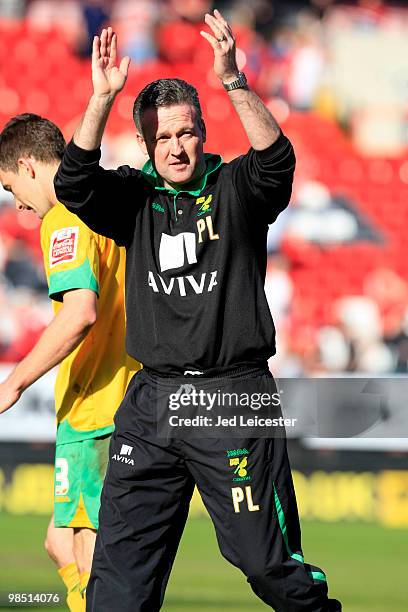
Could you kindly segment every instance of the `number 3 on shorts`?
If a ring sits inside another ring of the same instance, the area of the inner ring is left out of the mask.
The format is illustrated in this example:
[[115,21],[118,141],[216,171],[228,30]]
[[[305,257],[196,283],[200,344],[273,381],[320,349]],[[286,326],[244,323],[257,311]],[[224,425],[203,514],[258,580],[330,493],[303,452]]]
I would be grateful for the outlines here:
[[64,458],[57,458],[55,466],[56,466],[55,483],[55,496],[63,495],[67,495],[69,487],[68,472],[68,461]]

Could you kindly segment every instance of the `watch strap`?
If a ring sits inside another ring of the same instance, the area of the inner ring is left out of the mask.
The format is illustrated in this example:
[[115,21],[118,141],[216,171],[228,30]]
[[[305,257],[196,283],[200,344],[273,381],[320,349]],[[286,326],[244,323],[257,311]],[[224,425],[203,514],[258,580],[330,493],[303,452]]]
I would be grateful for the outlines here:
[[231,91],[240,88],[245,88],[247,85],[247,80],[245,75],[242,71],[238,73],[238,78],[233,81],[229,83],[223,83],[223,87],[224,87],[226,91]]

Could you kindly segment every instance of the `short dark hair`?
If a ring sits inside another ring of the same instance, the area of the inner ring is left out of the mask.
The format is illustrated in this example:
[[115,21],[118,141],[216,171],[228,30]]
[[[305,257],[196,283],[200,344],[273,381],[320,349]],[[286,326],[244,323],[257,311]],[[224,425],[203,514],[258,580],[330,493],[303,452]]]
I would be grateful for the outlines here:
[[9,171],[18,172],[18,159],[22,156],[33,156],[37,161],[48,163],[61,160],[63,155],[66,144],[63,136],[59,128],[52,122],[35,114],[29,113],[14,116],[6,125],[0,134],[0,168],[4,171]]
[[194,86],[181,79],[175,78],[169,78],[167,79],[158,79],[148,84],[138,95],[134,103],[133,110],[133,119],[138,131],[142,134],[141,118],[145,110],[152,108],[166,107],[185,103],[189,104],[196,109],[197,115],[197,119],[202,127],[204,124],[198,93]]

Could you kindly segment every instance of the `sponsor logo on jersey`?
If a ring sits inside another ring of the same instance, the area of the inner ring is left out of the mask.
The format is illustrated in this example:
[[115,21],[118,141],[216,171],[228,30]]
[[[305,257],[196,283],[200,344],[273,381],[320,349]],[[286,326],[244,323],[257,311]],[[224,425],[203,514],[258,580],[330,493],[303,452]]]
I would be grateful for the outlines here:
[[128,445],[122,444],[122,446],[120,452],[121,455],[131,455],[132,451],[133,451],[133,447]]
[[176,269],[184,266],[186,259],[188,264],[193,264],[197,263],[196,248],[196,235],[192,232],[183,232],[174,236],[162,233],[159,249],[159,257],[160,269],[162,272],[172,269]]
[[[197,245],[207,240],[212,241],[221,239],[214,229],[211,215],[196,220],[197,232],[182,232],[175,235],[168,234],[163,232],[160,239],[158,258],[161,273],[182,268],[188,265],[198,264],[197,255]],[[194,294],[198,295],[207,292],[211,292],[217,284],[217,270],[182,276],[174,276],[164,277],[157,273],[150,270],[148,274],[148,284],[155,293],[177,294],[181,297]]]
[[115,453],[111,458],[113,460],[127,464],[134,466],[134,461],[132,458],[128,458],[128,456],[123,455]]
[[49,267],[51,268],[57,265],[74,261],[77,254],[79,231],[79,227],[68,227],[54,231],[51,237],[49,256]]
[[155,293],[163,292],[168,295],[175,293],[182,297],[187,296],[187,288],[190,289],[189,293],[191,294],[191,288],[195,294],[202,294],[205,290],[210,293],[217,284],[217,271],[213,271],[208,274],[206,273],[202,273],[197,280],[193,275],[174,277],[167,280],[163,279],[160,275],[155,276],[153,272],[149,270],[148,275],[148,284]]

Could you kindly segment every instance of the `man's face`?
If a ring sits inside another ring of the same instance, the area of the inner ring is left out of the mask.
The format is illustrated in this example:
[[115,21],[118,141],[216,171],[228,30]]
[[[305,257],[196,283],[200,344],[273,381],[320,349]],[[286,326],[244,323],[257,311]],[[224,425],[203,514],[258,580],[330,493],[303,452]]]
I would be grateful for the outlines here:
[[0,170],[0,180],[5,190],[9,191],[13,194],[17,211],[32,210],[41,220],[52,206],[43,193],[41,187],[40,181],[35,172],[30,162],[18,160],[18,172]]
[[198,120],[196,108],[186,103],[155,109],[147,109],[143,114],[141,119],[143,135],[137,134],[138,141],[142,149],[148,153],[157,173],[162,177],[165,187],[178,188],[182,185],[193,184],[201,177],[205,170],[205,163],[203,149],[203,145],[205,141],[205,129],[203,124]]

